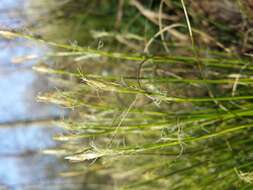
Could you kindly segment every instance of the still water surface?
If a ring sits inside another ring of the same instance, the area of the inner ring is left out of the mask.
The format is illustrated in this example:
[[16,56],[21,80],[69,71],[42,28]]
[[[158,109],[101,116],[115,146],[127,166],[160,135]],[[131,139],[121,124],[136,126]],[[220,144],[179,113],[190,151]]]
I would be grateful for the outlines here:
[[[22,124],[22,122],[33,120],[48,119],[56,117],[60,117],[64,115],[64,111],[54,106],[37,103],[35,97],[38,92],[48,90],[50,86],[46,78],[32,71],[31,66],[36,63],[33,61],[28,61],[21,63],[14,63],[17,58],[28,55],[33,55],[42,56],[45,51],[51,51],[46,47],[30,42],[21,39],[11,40],[0,38],[0,189],[16,190],[31,189],[73,189],[73,187],[67,185],[72,183],[64,180],[65,185],[57,173],[67,170],[68,166],[67,163],[53,156],[46,156],[41,154],[41,150],[45,148],[51,148],[58,145],[52,140],[52,136],[61,130],[48,123],[41,124],[32,122],[32,124]],[[11,28],[18,29],[22,28],[28,17],[26,14],[26,6],[29,0],[0,0],[0,28]]]

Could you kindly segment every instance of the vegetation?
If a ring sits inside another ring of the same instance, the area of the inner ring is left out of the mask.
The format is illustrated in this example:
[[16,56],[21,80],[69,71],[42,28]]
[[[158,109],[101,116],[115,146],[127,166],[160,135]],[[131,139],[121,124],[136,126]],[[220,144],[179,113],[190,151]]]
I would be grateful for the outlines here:
[[[252,52],[252,1],[228,0],[201,1],[181,0],[142,1],[134,0],[73,1],[69,0],[57,7],[57,11],[50,16],[58,26],[68,22],[72,29],[66,30],[63,36],[68,36],[68,39],[59,39],[42,32],[43,39],[19,32],[1,31],[1,35],[11,38],[24,38],[46,44],[56,50],[52,53],[47,53],[42,60],[55,60],[53,65],[38,64],[34,69],[48,75],[57,86],[57,90],[40,94],[37,100],[57,104],[69,109],[69,118],[56,123],[66,129],[66,133],[55,137],[56,140],[64,142],[58,150],[45,150],[46,153],[62,154],[66,159],[82,164],[77,164],[74,171],[62,174],[67,177],[86,176],[85,183],[100,184],[95,189],[173,189],[212,189],[223,190],[239,189],[244,190],[253,188],[253,156],[251,152],[253,143],[252,136],[253,97],[252,90],[253,79]],[[35,33],[41,30],[33,28]]]

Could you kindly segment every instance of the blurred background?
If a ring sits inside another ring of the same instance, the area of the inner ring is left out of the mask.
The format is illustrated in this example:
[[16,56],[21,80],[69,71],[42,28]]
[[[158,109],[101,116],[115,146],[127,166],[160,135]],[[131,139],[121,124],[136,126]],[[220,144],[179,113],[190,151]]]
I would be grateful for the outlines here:
[[[28,57],[32,56],[38,57],[51,50],[48,47],[28,41],[20,39],[11,40],[0,38],[0,99],[0,173],[0,189],[9,189],[13,190],[24,189],[73,189],[78,188],[78,183],[74,188],[71,180],[62,179],[59,175],[59,173],[67,170],[69,166],[66,161],[55,156],[49,156],[43,155],[41,150],[58,146],[52,139],[52,136],[62,131],[51,123],[52,120],[56,120],[62,118],[67,112],[63,109],[55,106],[38,103],[36,100],[37,93],[52,88],[46,78],[33,71],[31,67],[36,63]],[[1,0],[0,7],[0,26],[1,30],[7,30],[26,31],[27,25],[34,25],[36,14],[42,14],[44,10],[39,11],[38,7],[31,5],[31,1],[27,0]]]

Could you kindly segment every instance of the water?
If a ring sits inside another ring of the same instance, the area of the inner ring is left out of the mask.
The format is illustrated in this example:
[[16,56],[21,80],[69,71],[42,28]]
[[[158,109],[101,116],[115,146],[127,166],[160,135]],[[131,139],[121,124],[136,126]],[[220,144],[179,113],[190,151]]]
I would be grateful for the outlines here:
[[[42,124],[30,121],[42,120],[58,117],[62,117],[65,112],[61,109],[51,105],[47,105],[36,102],[36,94],[41,91],[45,91],[49,89],[50,85],[46,78],[34,72],[31,67],[36,61],[26,61],[18,64],[15,60],[27,55],[32,55],[43,56],[43,52],[50,51],[50,48],[21,39],[11,40],[0,38],[0,133],[0,189],[20,190],[27,189],[74,189],[69,185],[65,185],[72,182],[65,180],[63,185],[62,180],[57,174],[68,169],[67,163],[58,158],[41,154],[41,150],[57,146],[56,142],[52,141],[52,136],[62,130],[46,122]],[[0,28],[21,28],[26,21],[26,14],[25,0],[1,0],[0,7]]]

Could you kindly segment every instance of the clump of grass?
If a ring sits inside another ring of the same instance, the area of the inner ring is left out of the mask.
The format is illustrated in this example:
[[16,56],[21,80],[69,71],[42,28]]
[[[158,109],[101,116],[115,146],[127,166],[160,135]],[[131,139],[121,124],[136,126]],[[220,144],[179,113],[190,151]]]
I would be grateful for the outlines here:
[[[55,103],[69,109],[73,110],[69,118],[56,123],[66,129],[66,133],[55,137],[55,139],[64,143],[58,150],[46,150],[45,152],[62,154],[67,159],[73,162],[83,162],[87,165],[92,162],[91,166],[83,168],[80,164],[75,170],[61,175],[70,176],[82,175],[87,176],[94,172],[99,176],[106,176],[110,178],[104,187],[121,189],[221,189],[249,189],[253,188],[252,179],[252,137],[253,95],[251,90],[253,81],[252,75],[251,54],[247,52],[251,38],[247,35],[247,43],[243,45],[245,51],[237,51],[245,36],[229,36],[229,40],[237,42],[230,46],[227,42],[226,32],[231,29],[222,23],[214,24],[216,17],[209,17],[201,22],[205,10],[197,11],[196,4],[190,7],[185,1],[163,1],[147,3],[133,0],[117,6],[113,3],[112,14],[116,19],[116,30],[110,31],[100,31],[95,27],[90,27],[92,39],[108,42],[107,45],[94,46],[87,48],[77,44],[71,45],[38,39],[28,35],[5,31],[0,32],[3,36],[11,38],[21,37],[43,43],[56,48],[56,52],[48,54],[44,59],[54,59],[59,61],[54,66],[46,65],[38,65],[33,68],[37,71],[49,75],[52,81],[57,81],[60,86],[58,90],[44,93],[38,96],[38,101]],[[200,28],[208,24],[207,30],[213,27],[214,32],[210,34]],[[164,27],[174,22],[179,23],[174,27]],[[99,7],[107,14],[110,9]],[[144,15],[131,19],[129,15]],[[169,15],[166,11],[173,11],[173,15]],[[244,18],[248,18],[247,14],[242,12]],[[120,19],[118,15],[127,15]],[[120,14],[116,11],[126,11]],[[135,29],[137,23],[141,25]],[[206,0],[204,5],[209,5]]]
[[[71,133],[55,137],[55,139],[68,143],[78,143],[67,151],[73,152],[65,158],[75,162],[79,161],[101,160],[116,170],[109,174],[125,188],[165,188],[169,186],[181,189],[187,187],[191,189],[214,186],[219,189],[251,186],[242,179],[242,173],[236,173],[235,169],[246,173],[251,171],[251,129],[252,105],[251,101],[252,97],[248,89],[252,84],[249,74],[245,74],[237,83],[236,97],[231,95],[237,78],[233,76],[233,68],[230,72],[226,67],[214,68],[216,74],[204,81],[200,79],[188,77],[162,76],[155,76],[151,74],[153,63],[142,68],[146,72],[142,76],[138,76],[138,70],[134,76],[128,75],[124,76],[119,73],[115,76],[111,75],[104,76],[91,74],[80,71],[74,72],[63,70],[44,68],[44,72],[55,75],[70,76],[75,77],[78,82],[73,86],[63,91],[51,92],[38,97],[40,101],[53,102],[69,108],[78,110],[78,119],[69,119],[60,124]],[[205,83],[212,87],[215,97],[206,96]],[[177,68],[182,68],[186,73],[193,69],[175,60],[176,64],[181,64]],[[134,66],[135,62],[131,65],[123,65],[127,70]],[[120,64],[126,64],[123,57],[116,57],[122,59]],[[222,60],[230,64],[231,59]],[[221,59],[214,58],[213,63]],[[122,183],[128,178],[128,183]],[[106,167],[105,172],[111,170]],[[116,163],[110,161],[117,159]],[[136,177],[133,173],[139,173]],[[84,151],[82,146],[87,147]],[[193,61],[192,66],[197,63]],[[163,71],[167,69],[160,67]],[[109,59],[116,59],[114,56]]]

